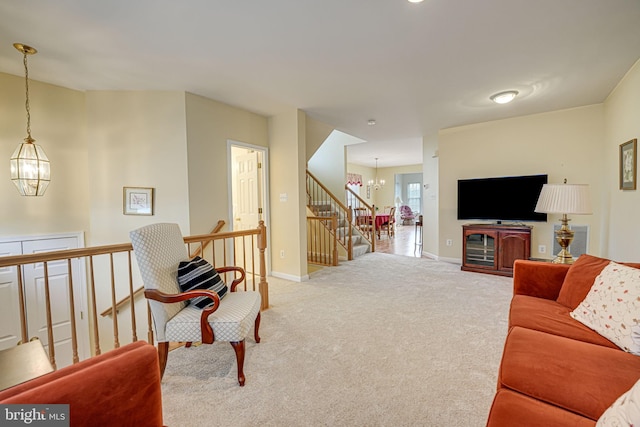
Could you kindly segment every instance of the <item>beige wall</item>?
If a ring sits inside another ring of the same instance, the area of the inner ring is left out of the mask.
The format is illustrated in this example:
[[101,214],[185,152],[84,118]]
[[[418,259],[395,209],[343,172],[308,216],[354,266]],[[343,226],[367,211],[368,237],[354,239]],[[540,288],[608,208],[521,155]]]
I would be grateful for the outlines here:
[[324,143],[316,151],[308,162],[308,169],[340,200],[345,202],[345,188],[347,168],[347,146],[363,142],[361,139],[352,136],[339,131],[333,131],[326,139]]
[[422,250],[424,254],[436,258],[439,251],[439,219],[440,215],[439,210],[439,174],[438,141],[437,135],[423,137],[423,183],[425,187],[423,193],[423,245]]
[[[306,167],[305,116],[302,111],[295,109],[291,110],[269,118],[270,162],[270,191],[272,274],[281,277],[293,280],[305,280],[307,276],[306,247],[306,194],[305,185]],[[284,256],[279,255],[284,251]]]
[[316,152],[323,144],[329,135],[334,131],[334,127],[313,119],[307,116],[306,119],[306,134],[305,138],[306,156],[308,162]]
[[394,182],[396,174],[417,173],[422,172],[422,165],[418,164],[398,167],[378,168],[377,173],[378,181],[385,180],[385,185],[378,190],[370,189],[370,198],[367,198],[367,182],[370,180],[375,180],[377,169],[351,163],[348,163],[347,168],[348,172],[362,175],[363,185],[360,190],[360,195],[368,204],[378,206],[381,210],[385,206],[395,206],[395,191]]
[[32,136],[45,151],[51,162],[52,180],[44,197],[21,197],[10,179],[9,160],[15,149],[26,138],[26,122],[24,78],[0,73],[0,161],[0,237],[48,234],[66,232],[86,232],[89,228],[89,170],[87,162],[88,145],[85,122],[85,100],[82,92],[29,80]]
[[[604,130],[603,104],[595,105],[442,130],[439,135],[439,231],[438,256],[445,259],[460,260],[462,255],[461,226],[468,221],[457,221],[457,179],[470,178],[538,174],[549,174],[549,183],[561,183],[565,177],[569,183],[582,183],[590,185],[594,206],[593,215],[573,216],[571,225],[590,225],[590,237],[589,252],[598,255],[602,253],[600,243],[603,237],[602,218],[608,207],[601,202],[603,189],[603,170],[602,165]],[[558,222],[557,215],[550,214],[547,223],[529,223],[534,226],[532,234],[532,256],[549,257],[553,242],[553,224]],[[547,254],[538,254],[538,245],[547,245]],[[445,246],[446,239],[453,239],[453,247]]]
[[609,234],[607,240],[603,242],[604,252],[608,257],[621,261],[632,261],[637,262],[640,258],[638,247],[640,240],[640,185],[636,191],[623,191],[619,189],[619,145],[632,139],[640,139],[640,60],[631,69],[608,98],[605,103],[604,109],[605,115],[605,138],[603,158],[602,162],[604,167],[602,200],[609,203],[609,209],[603,217],[605,234]]
[[210,232],[214,225],[221,219],[227,222],[225,229],[230,229],[231,223],[228,193],[230,189],[228,165],[227,144],[228,140],[266,147],[268,146],[268,118],[203,97],[186,93],[186,129],[188,160],[189,215],[191,230],[190,234],[202,234]]
[[[92,245],[128,242],[128,231],[147,224],[164,221],[178,223],[184,235],[189,235],[189,205],[187,152],[184,92],[138,91],[90,91],[86,93],[87,105],[87,133],[89,144],[89,165],[91,172],[91,225]],[[153,216],[122,215],[122,192],[124,187],[153,187],[155,191],[155,207]]]

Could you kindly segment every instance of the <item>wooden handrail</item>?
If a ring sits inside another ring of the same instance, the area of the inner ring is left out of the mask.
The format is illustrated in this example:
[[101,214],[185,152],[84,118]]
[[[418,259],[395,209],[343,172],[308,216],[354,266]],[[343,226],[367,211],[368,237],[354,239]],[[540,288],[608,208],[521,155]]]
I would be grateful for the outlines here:
[[[362,209],[368,213],[364,214],[371,216],[371,228],[363,230],[362,227],[358,226],[357,227],[365,239],[371,244],[371,248],[372,252],[375,252],[375,245],[376,241],[375,236],[377,234],[376,223],[376,209],[375,205],[370,205],[363,199],[346,185],[345,184],[345,189],[347,193],[351,195],[356,201],[356,206],[350,206],[349,209]],[[357,222],[357,218],[353,219]]]
[[342,203],[334,194],[315,177],[311,172],[307,170],[307,174],[313,178],[316,182],[333,200],[337,204],[343,209],[347,212],[349,210],[347,206]]
[[[212,240],[208,240],[204,247],[199,247],[194,252],[190,254],[190,258],[194,258],[195,256],[199,256],[206,248],[209,244],[211,244]],[[215,227],[213,229],[210,233],[210,234],[214,234],[219,232],[224,226],[225,225],[225,221],[223,220],[219,220]]]
[[[337,214],[339,220],[344,220],[343,224],[346,224],[347,232],[340,235],[336,235],[338,243],[346,250],[348,259],[353,260],[352,219],[352,211],[325,186],[307,169],[306,187],[308,200],[308,206],[313,213],[318,215],[321,207],[331,206],[329,214]],[[334,234],[338,230],[329,230]]]

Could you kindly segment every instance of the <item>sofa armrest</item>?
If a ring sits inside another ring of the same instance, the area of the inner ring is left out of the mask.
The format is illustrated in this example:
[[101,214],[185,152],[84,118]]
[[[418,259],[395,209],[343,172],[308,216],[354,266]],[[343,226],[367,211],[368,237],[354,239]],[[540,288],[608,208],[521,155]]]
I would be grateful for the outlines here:
[[157,352],[155,347],[143,341],[138,341],[58,370],[0,392],[0,404],[69,404],[71,426],[87,426],[130,425],[150,427],[162,426],[162,402],[160,376]]
[[513,287],[514,295],[525,295],[553,300],[557,299],[565,277],[570,266],[568,265],[526,260],[516,260],[514,264]]

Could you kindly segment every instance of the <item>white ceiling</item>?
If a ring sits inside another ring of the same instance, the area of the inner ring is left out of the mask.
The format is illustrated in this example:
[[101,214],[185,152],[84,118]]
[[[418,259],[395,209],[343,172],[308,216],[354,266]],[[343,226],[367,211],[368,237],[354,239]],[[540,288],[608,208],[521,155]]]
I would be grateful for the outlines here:
[[[349,148],[349,161],[374,166],[374,157],[380,157],[379,167],[420,163],[422,136],[433,136],[442,128],[602,102],[640,56],[640,0],[427,0],[416,5],[405,0],[55,0],[0,1],[0,71],[23,76],[22,56],[11,46],[14,41],[31,45],[40,51],[28,60],[30,78],[79,90],[175,90],[191,92],[269,116],[293,107],[302,109],[310,116],[369,142]],[[513,103],[499,106],[488,99],[491,94],[508,89],[521,91]],[[376,119],[377,125],[367,126],[368,119]]]

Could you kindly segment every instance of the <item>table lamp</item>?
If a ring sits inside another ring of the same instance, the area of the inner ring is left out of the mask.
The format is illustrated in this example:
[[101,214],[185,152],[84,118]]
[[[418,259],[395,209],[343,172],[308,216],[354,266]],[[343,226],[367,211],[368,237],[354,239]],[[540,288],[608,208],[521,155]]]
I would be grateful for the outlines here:
[[591,204],[589,194],[589,187],[585,184],[567,184],[565,179],[564,184],[544,184],[535,208],[535,212],[546,213],[557,213],[562,214],[561,223],[561,228],[556,231],[556,239],[560,246],[561,250],[553,261],[554,263],[569,264],[573,264],[573,258],[569,251],[568,247],[571,243],[575,234],[568,226],[568,214],[576,214],[583,215],[592,213]]

